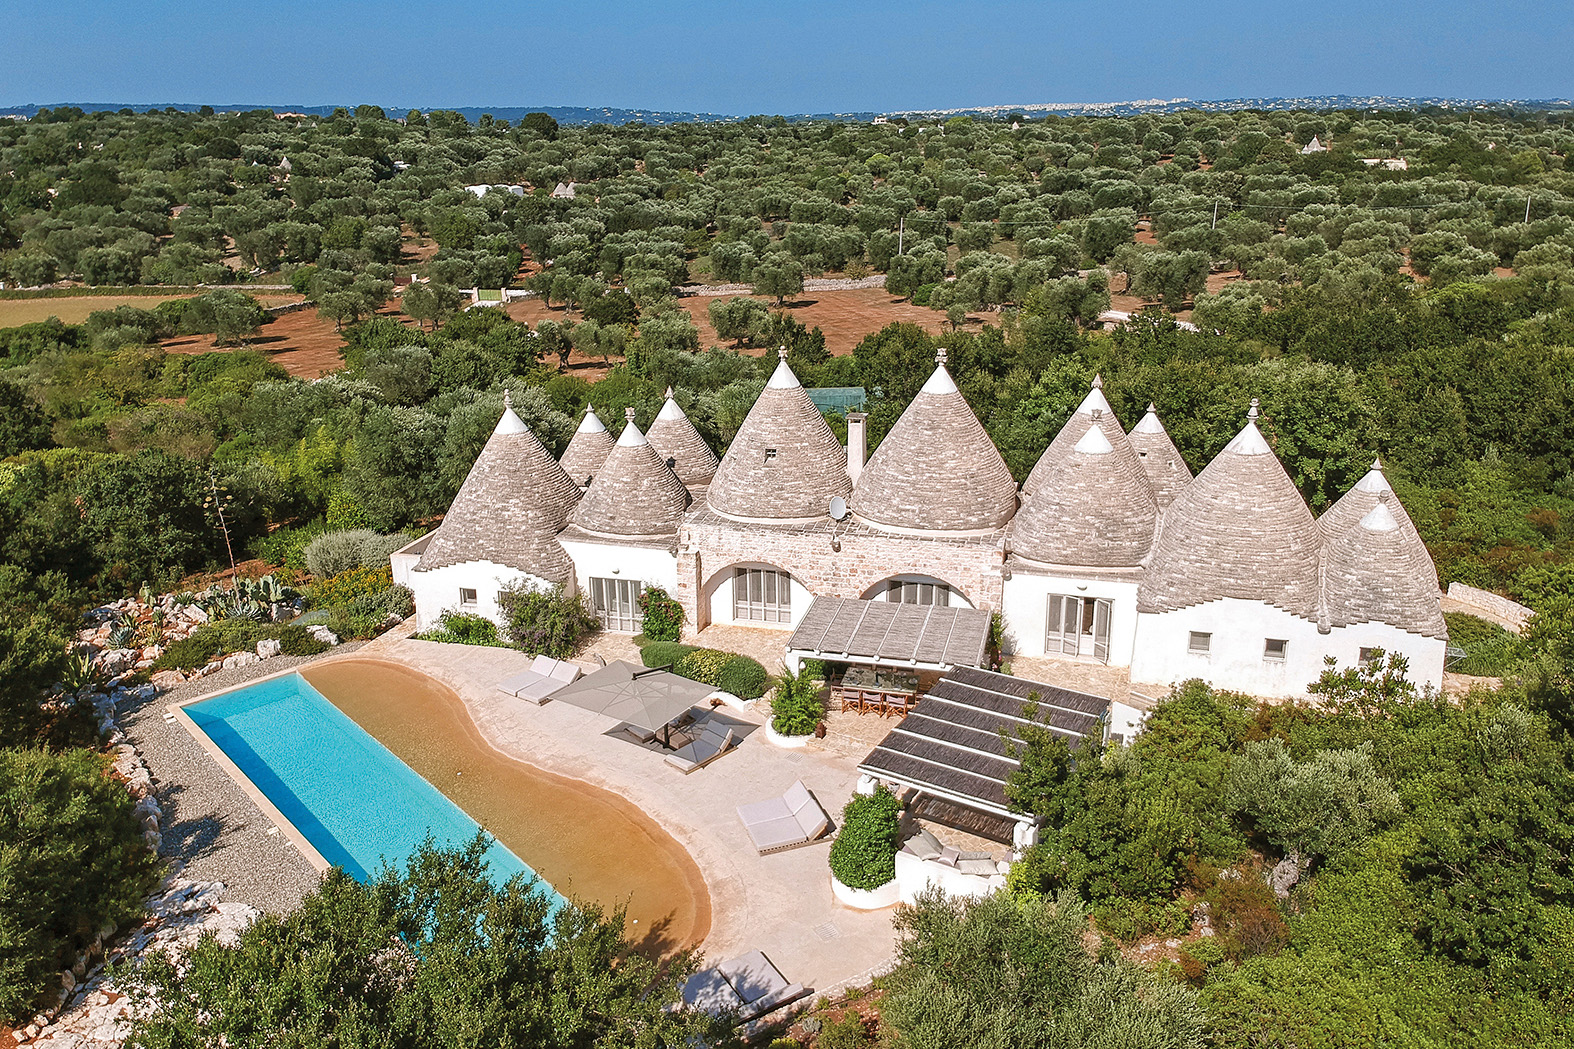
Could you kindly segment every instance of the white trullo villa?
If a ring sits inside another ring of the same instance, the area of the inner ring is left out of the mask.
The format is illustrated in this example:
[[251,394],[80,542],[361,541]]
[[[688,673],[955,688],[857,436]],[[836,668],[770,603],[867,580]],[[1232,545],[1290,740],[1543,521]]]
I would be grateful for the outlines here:
[[1240,433],[1194,478],[1152,408],[1128,434],[1115,417],[1098,380],[1018,489],[992,441],[957,389],[941,354],[930,379],[866,463],[864,416],[852,412],[844,449],[783,358],[719,463],[671,395],[646,434],[629,417],[616,439],[591,410],[557,462],[508,406],[439,528],[394,555],[395,576],[415,592],[419,626],[426,630],[448,608],[498,616],[497,594],[510,584],[561,585],[584,593],[608,630],[635,632],[640,590],[657,585],[682,601],[690,634],[716,623],[780,629],[784,643],[818,597],[1000,611],[1010,652],[1128,667],[1133,682],[1165,684],[1193,677],[1263,696],[1300,696],[1332,655],[1342,667],[1358,664],[1378,649],[1406,656],[1416,682],[1440,686],[1447,638],[1432,559],[1378,465],[1316,519],[1257,427],[1255,400]]

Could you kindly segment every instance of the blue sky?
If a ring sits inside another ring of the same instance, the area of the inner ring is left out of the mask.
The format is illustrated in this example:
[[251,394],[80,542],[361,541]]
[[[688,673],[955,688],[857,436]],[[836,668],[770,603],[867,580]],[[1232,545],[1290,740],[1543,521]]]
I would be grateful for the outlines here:
[[1573,95],[1574,20],[1560,3],[1389,0],[1284,2],[974,2],[653,2],[454,3],[345,0],[199,3],[69,1],[55,6],[0,0],[0,105],[78,101],[292,104],[378,104],[400,107],[582,105],[750,114],[936,108],[1036,102],[1341,94],[1543,98]]

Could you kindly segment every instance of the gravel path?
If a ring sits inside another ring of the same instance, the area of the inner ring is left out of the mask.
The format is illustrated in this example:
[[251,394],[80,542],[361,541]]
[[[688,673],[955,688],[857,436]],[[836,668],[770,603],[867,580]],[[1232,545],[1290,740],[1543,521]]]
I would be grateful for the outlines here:
[[[225,897],[276,914],[290,913],[320,881],[314,868],[281,833],[269,834],[274,824],[179,723],[164,721],[165,708],[171,703],[237,685],[323,657],[281,657],[209,675],[142,702],[131,700],[117,710],[117,722],[149,767],[165,817],[161,855],[184,862],[183,877],[198,881],[221,881],[226,885]],[[360,644],[347,644],[331,650],[336,655],[356,650]]]

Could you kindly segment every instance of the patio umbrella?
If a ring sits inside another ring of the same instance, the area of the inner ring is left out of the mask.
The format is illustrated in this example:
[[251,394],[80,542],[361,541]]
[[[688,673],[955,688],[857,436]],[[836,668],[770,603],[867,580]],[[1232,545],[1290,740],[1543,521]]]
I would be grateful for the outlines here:
[[553,693],[552,699],[613,718],[651,732],[667,729],[673,721],[714,691],[711,686],[684,678],[661,669],[648,669],[618,660]]

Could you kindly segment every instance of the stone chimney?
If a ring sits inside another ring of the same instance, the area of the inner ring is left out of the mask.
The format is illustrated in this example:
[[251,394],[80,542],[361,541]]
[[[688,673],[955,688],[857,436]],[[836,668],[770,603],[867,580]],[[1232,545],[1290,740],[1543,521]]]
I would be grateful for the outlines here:
[[847,443],[848,475],[855,485],[867,460],[867,414],[863,412],[848,412],[846,416],[847,428]]

